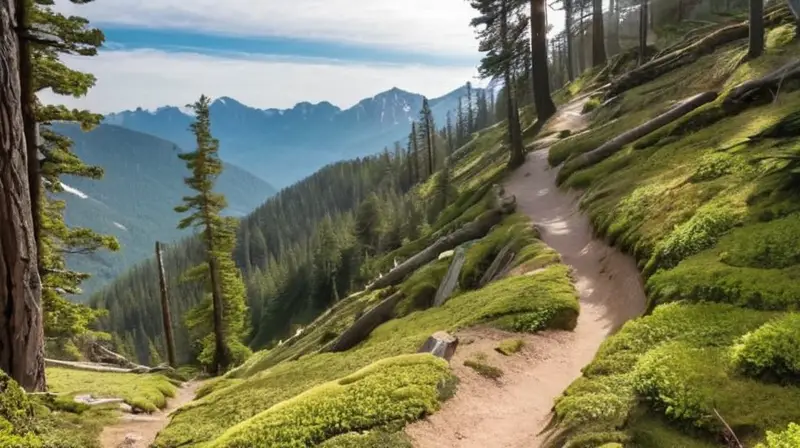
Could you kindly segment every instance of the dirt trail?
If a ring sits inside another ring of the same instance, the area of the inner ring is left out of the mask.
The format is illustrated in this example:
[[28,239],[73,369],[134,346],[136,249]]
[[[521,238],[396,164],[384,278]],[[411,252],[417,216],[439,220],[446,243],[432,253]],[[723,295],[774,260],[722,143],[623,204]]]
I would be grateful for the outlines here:
[[198,381],[189,381],[177,390],[175,397],[168,399],[167,407],[152,414],[123,414],[118,423],[104,428],[100,437],[101,448],[148,448],[154,441],[156,436],[169,422],[171,413],[185,404],[193,400],[196,391],[202,383]]
[[[459,334],[459,337],[476,338],[476,342],[459,348],[451,363],[461,382],[456,396],[443,404],[443,409],[423,421],[409,425],[407,431],[417,448],[535,448],[543,445],[546,436],[539,434],[549,423],[554,400],[581,374],[581,369],[591,361],[603,340],[626,321],[643,313],[645,306],[643,287],[635,261],[630,257],[594,238],[589,220],[578,208],[578,195],[557,189],[555,182],[557,170],[549,168],[546,148],[528,154],[526,162],[507,179],[505,189],[516,196],[519,211],[529,216],[540,229],[542,239],[561,254],[563,263],[572,266],[581,301],[581,312],[575,332],[551,331],[525,337],[527,347],[521,354],[508,358],[493,354],[489,361],[507,372],[500,381],[485,380],[462,366],[464,359],[476,350],[490,352],[503,333],[487,329],[475,329]],[[581,114],[585,97],[576,100],[562,108],[547,126],[548,130],[569,129],[575,133],[586,127],[586,119]]]

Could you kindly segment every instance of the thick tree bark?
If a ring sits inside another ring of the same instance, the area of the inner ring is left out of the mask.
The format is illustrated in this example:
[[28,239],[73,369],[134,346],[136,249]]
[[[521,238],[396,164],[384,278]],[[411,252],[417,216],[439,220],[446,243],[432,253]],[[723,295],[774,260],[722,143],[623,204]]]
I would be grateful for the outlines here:
[[159,272],[159,284],[161,297],[162,315],[162,321],[164,330],[168,361],[171,366],[176,367],[174,340],[172,330],[172,322],[166,281],[160,242],[156,242],[155,246],[157,263]]
[[645,62],[647,54],[648,17],[648,0],[640,0],[639,32],[639,65],[643,65]]
[[583,154],[568,162],[559,173],[558,177],[561,181],[576,171],[597,163],[612,155],[628,144],[666,125],[705,104],[715,100],[717,96],[717,92],[705,92],[686,99],[662,114],[633,129],[626,132],[607,142],[594,150]]
[[[524,149],[522,144],[521,127],[519,123],[515,91],[514,87],[516,83],[512,73],[511,61],[505,61],[504,76],[506,99],[510,156],[508,164],[512,168],[521,165],[524,161]],[[500,37],[505,54],[511,54],[510,44],[508,36],[508,15],[507,2],[504,2],[501,9],[500,26]]]
[[565,33],[567,57],[567,73],[569,81],[571,82],[575,80],[574,61],[574,54],[572,34],[573,22],[573,15],[572,0],[565,0]]
[[749,0],[749,20],[750,24],[749,31],[749,39],[748,58],[753,59],[757,58],[763,53],[764,45],[764,24],[763,11],[764,9],[763,0]]
[[595,68],[596,67],[606,64],[605,36],[604,29],[604,21],[602,7],[602,0],[593,0],[593,15],[592,19],[593,23],[593,37],[592,44],[593,42],[592,63]]
[[41,305],[41,284],[37,264],[38,256],[34,234],[27,160],[27,151],[22,108],[23,96],[20,83],[19,46],[18,36],[14,31],[17,27],[17,8],[22,7],[22,1],[0,0],[0,306],[3,311],[0,315],[0,368],[28,391],[43,391],[46,387],[44,366],[42,310]]
[[545,0],[530,0],[531,16],[531,46],[533,69],[533,87],[537,116],[539,120],[544,121],[548,119],[556,112],[556,108],[552,100],[550,93],[547,54],[545,14]]

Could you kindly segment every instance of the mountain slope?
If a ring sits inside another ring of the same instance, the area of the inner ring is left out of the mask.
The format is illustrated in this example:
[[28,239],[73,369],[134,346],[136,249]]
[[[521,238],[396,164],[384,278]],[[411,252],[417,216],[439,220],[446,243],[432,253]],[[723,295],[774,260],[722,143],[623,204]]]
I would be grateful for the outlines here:
[[[65,218],[68,225],[88,227],[100,232],[115,235],[122,245],[121,252],[69,257],[70,267],[93,274],[92,278],[84,283],[84,296],[101,286],[137,262],[152,255],[155,240],[169,242],[188,235],[191,231],[181,231],[176,228],[179,216],[172,210],[189,191],[182,181],[189,174],[184,163],[177,156],[181,149],[168,141],[117,126],[102,125],[87,134],[74,125],[56,124],[54,130],[73,139],[75,153],[86,163],[103,167],[106,176],[98,181],[67,176],[63,180],[66,192],[58,195],[67,201]],[[229,204],[226,213],[233,216],[244,216],[262,203],[276,191],[273,187],[255,176],[231,164],[227,164],[217,183],[217,190],[226,195]]]
[[[220,141],[220,154],[224,160],[246,167],[257,175],[279,187],[286,186],[312,173],[328,163],[377,153],[397,141],[405,141],[409,131],[409,123],[416,119],[424,96],[395,88],[361,101],[353,107],[343,110],[327,102],[315,104],[303,102],[285,110],[252,108],[228,97],[220,97],[211,104],[212,132]],[[193,118],[178,107],[166,106],[152,112],[139,109],[106,115],[106,122],[160,137],[184,147],[190,144],[192,138],[188,128]],[[445,124],[447,111],[457,111],[459,98],[465,98],[466,88],[460,88],[444,96],[429,101],[438,128]]]

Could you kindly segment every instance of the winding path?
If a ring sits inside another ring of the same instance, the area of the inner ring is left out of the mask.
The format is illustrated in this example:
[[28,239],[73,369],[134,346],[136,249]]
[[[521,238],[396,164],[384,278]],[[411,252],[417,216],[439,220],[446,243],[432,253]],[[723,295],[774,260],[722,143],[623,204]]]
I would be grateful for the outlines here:
[[[546,438],[541,433],[548,425],[554,400],[581,374],[581,369],[591,361],[603,340],[628,320],[642,314],[646,306],[641,278],[634,259],[593,237],[591,223],[578,207],[578,195],[558,189],[555,182],[557,170],[549,169],[547,155],[552,138],[538,142],[545,148],[528,154],[525,164],[509,176],[505,185],[506,190],[517,197],[518,211],[527,214],[540,229],[542,240],[561,254],[562,261],[573,268],[576,288],[580,295],[581,311],[576,329],[572,332],[551,331],[525,337],[527,347],[518,360],[493,358],[507,373],[499,382],[482,379],[462,367],[463,360],[472,349],[458,350],[451,364],[461,381],[457,395],[445,403],[440,411],[426,419],[408,426],[406,430],[417,448],[533,448],[542,446]],[[586,121],[581,112],[587,96],[575,100],[560,109],[546,128],[556,131],[566,129],[576,132],[586,128]],[[476,335],[474,329],[458,335],[486,339],[491,351],[492,341],[503,337],[495,331],[483,329]]]
[[147,448],[153,443],[157,435],[169,423],[171,413],[185,404],[193,400],[196,391],[202,383],[198,381],[191,381],[178,388],[175,396],[169,399],[166,408],[150,414],[123,414],[119,421],[113,425],[105,427],[100,436],[100,444],[102,448]]

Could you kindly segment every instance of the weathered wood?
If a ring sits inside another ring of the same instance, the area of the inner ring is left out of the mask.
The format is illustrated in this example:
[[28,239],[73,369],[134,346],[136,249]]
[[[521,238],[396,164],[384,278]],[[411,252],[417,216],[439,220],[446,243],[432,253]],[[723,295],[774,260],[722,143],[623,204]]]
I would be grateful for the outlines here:
[[498,200],[499,205],[484,213],[475,220],[450,234],[440,238],[430,246],[406,260],[368,286],[367,291],[375,290],[400,283],[406,276],[425,264],[435,259],[441,253],[473,239],[483,237],[492,227],[500,222],[505,215],[513,212],[516,208],[516,199],[512,196]]
[[[749,34],[749,22],[745,21],[723,27],[701,38],[690,44],[648,62],[635,69],[625,73],[613,81],[607,93],[608,97],[617,95],[625,91],[653,80],[666,73],[694,62],[702,56],[713,52],[720,47],[734,41],[747,38]],[[764,26],[772,26],[793,20],[793,15],[785,5],[779,8],[768,9],[764,16]]]
[[430,336],[423,344],[418,351],[418,353],[430,353],[435,356],[445,359],[449,362],[455,353],[460,339],[443,331],[439,331]]
[[160,293],[161,297],[162,320],[166,342],[168,361],[171,366],[176,366],[174,340],[172,330],[172,324],[167,287],[160,243],[157,241],[155,245],[156,256],[158,268]]
[[724,100],[726,106],[749,101],[766,92],[778,91],[780,87],[785,81],[797,78],[800,78],[800,60],[795,60],[784,65],[760,78],[749,80],[736,86],[732,89]]
[[500,268],[505,266],[508,262],[509,258],[513,258],[515,253],[511,252],[512,247],[512,243],[509,243],[504,246],[495,258],[480,280],[478,285],[481,288],[494,279]]
[[0,370],[4,371],[27,391],[40,391],[46,389],[44,365],[44,339],[41,298],[42,286],[37,264],[38,255],[35,234],[32,200],[29,182],[26,131],[23,110],[24,97],[20,77],[20,44],[16,29],[25,12],[20,1],[0,0],[0,307],[3,311],[0,315]]
[[90,345],[89,352],[89,357],[92,362],[100,364],[108,364],[122,367],[128,369],[137,367],[140,365],[132,362],[123,356],[110,350],[98,343],[96,341]]
[[669,110],[639,126],[624,133],[609,141],[592,151],[585,153],[566,163],[559,174],[559,179],[563,179],[571,173],[597,163],[612,155],[628,144],[666,125],[705,104],[715,100],[717,96],[717,92],[704,92],[686,99],[680,102]]
[[333,352],[339,352],[347,350],[355,346],[364,340],[376,328],[383,323],[391,319],[395,307],[404,296],[402,293],[398,292],[393,294],[368,311],[358,319],[332,343],[323,350]]
[[434,299],[433,306],[438,307],[444,304],[449,297],[451,296],[457,285],[460,272],[466,260],[466,250],[462,247],[458,247],[456,250],[448,270],[445,276],[442,280],[440,284]]

